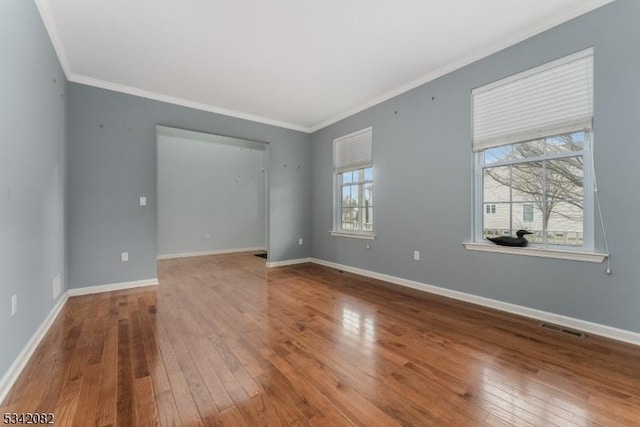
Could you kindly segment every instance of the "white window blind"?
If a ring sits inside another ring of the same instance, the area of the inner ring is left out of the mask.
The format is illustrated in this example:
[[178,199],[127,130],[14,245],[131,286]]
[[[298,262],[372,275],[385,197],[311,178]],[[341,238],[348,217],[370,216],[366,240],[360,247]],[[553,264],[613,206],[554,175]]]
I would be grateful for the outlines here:
[[372,126],[341,137],[334,140],[334,167],[336,173],[367,167],[372,165]]
[[473,90],[473,149],[476,151],[521,141],[526,141],[553,135],[591,129],[593,112],[593,49],[588,49],[569,56]]

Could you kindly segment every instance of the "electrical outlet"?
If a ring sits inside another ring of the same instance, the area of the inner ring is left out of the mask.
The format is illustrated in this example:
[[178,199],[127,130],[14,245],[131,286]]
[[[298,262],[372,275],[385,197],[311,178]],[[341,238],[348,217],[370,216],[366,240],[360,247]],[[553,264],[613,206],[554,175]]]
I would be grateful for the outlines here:
[[129,260],[129,256],[128,252],[122,252],[121,255],[121,262],[127,262]]
[[420,260],[420,252],[417,250],[415,250],[413,255],[413,259],[416,260]]
[[139,197],[139,205],[142,206],[146,206],[147,204],[147,198],[143,196]]
[[303,238],[299,238],[298,243],[299,245],[303,245]]
[[11,299],[11,317],[15,317],[17,315],[18,309],[18,299],[17,295],[13,295]]
[[52,283],[53,295],[53,299],[55,300],[59,295],[61,291],[61,278],[60,274],[57,274],[54,278]]

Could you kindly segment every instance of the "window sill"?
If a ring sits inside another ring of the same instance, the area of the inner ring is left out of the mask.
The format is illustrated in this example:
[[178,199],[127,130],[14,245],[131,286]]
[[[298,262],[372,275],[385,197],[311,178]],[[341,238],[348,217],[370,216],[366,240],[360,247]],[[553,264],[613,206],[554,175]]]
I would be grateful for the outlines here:
[[329,232],[332,236],[339,237],[354,238],[359,239],[363,239],[372,240],[376,238],[376,235],[372,233],[363,233],[353,232],[335,231],[331,231]]
[[547,258],[561,259],[597,263],[602,263],[608,256],[608,254],[590,252],[572,251],[533,247],[509,247],[483,243],[470,242],[466,242],[462,244],[469,250],[518,255],[533,256]]

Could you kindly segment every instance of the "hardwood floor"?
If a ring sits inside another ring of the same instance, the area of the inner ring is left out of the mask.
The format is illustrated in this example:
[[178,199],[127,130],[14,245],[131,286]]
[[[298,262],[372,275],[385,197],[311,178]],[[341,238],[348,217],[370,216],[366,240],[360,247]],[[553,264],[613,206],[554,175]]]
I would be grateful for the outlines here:
[[1,412],[54,412],[56,426],[302,425],[343,426],[443,425],[447,426],[506,425],[565,426],[584,425],[621,426],[640,425],[640,348],[598,337],[577,338],[541,328],[535,321],[310,264],[266,270],[263,260],[248,253],[159,261],[160,286],[71,298],[5,400]]

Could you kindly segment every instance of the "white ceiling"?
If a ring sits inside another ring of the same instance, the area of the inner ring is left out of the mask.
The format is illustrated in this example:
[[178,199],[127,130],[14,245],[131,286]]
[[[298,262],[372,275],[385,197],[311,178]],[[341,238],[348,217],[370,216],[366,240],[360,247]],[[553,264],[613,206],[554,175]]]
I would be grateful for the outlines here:
[[308,132],[315,130],[609,2],[614,0],[326,0],[320,1],[280,0],[35,0],[69,80]]

